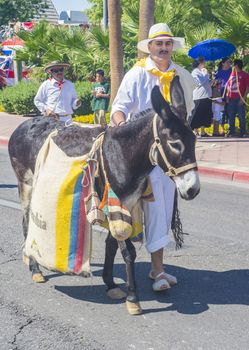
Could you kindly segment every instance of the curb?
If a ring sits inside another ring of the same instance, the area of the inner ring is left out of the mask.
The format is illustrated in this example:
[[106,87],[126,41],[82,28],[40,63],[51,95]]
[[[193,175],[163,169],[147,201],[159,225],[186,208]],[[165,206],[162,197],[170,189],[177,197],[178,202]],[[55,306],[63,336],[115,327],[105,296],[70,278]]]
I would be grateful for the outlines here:
[[200,166],[199,165],[198,170],[200,174],[205,176],[216,177],[221,179],[230,181],[248,183],[249,185],[249,173],[238,171],[229,170],[223,169],[211,168],[207,167],[203,167]]

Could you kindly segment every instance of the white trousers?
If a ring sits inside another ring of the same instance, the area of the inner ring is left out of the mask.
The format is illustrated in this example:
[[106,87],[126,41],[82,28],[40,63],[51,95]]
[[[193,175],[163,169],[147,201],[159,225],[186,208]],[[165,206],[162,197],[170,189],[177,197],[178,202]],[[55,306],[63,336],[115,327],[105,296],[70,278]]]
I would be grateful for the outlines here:
[[146,243],[146,247],[149,253],[155,252],[164,247],[168,244],[170,240],[168,236],[169,230],[171,227],[171,223],[173,211],[175,189],[175,185],[174,181],[164,174],[162,170],[158,165],[152,171],[149,176],[152,184],[153,194],[155,198],[155,202],[149,202],[143,201],[143,205],[145,226]]
[[72,121],[72,116],[70,115],[65,115],[67,116],[61,115],[59,117],[60,121],[64,122],[66,124],[70,124]]

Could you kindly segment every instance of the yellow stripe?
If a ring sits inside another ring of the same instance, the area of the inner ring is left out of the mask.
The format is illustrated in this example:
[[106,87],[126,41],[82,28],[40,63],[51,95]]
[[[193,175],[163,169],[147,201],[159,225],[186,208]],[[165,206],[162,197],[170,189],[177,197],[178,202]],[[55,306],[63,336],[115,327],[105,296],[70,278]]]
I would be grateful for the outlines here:
[[59,271],[66,272],[68,267],[68,258],[70,246],[70,229],[71,213],[74,195],[74,189],[76,182],[78,178],[82,172],[82,168],[85,162],[78,160],[74,161],[67,175],[60,188],[58,195],[57,207],[56,212],[56,251],[55,266]]
[[168,35],[172,37],[173,37],[172,33],[166,32],[158,32],[149,36],[149,39],[152,38],[156,37],[154,36],[164,35]]

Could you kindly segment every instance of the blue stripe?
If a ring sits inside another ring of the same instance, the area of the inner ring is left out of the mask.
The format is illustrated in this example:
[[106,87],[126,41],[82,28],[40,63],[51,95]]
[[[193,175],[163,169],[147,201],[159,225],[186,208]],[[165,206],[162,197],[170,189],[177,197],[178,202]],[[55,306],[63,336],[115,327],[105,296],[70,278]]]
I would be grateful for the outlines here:
[[74,270],[76,255],[77,250],[78,232],[78,220],[79,214],[80,200],[82,188],[82,183],[81,185],[83,175],[81,174],[78,178],[75,185],[74,192],[74,196],[72,206],[71,218],[70,227],[70,246],[68,260],[68,269],[73,271]]

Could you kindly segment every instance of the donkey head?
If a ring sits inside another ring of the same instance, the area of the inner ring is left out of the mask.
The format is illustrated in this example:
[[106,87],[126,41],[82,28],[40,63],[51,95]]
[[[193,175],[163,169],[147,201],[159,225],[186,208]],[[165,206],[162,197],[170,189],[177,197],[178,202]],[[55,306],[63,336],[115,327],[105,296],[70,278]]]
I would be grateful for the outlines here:
[[195,152],[195,144],[196,138],[187,122],[187,113],[184,96],[184,93],[179,80],[179,76],[176,76],[171,83],[170,93],[171,97],[171,104],[168,103],[163,97],[158,86],[155,86],[152,91],[151,97],[153,108],[160,118],[158,118],[157,127],[158,135],[167,161],[166,163],[162,156],[158,151],[158,164],[165,172],[169,171],[169,163],[173,170],[176,170],[175,175],[171,175],[183,199],[192,199],[199,193],[200,185],[198,173],[196,167],[189,170],[188,165],[196,163]]

